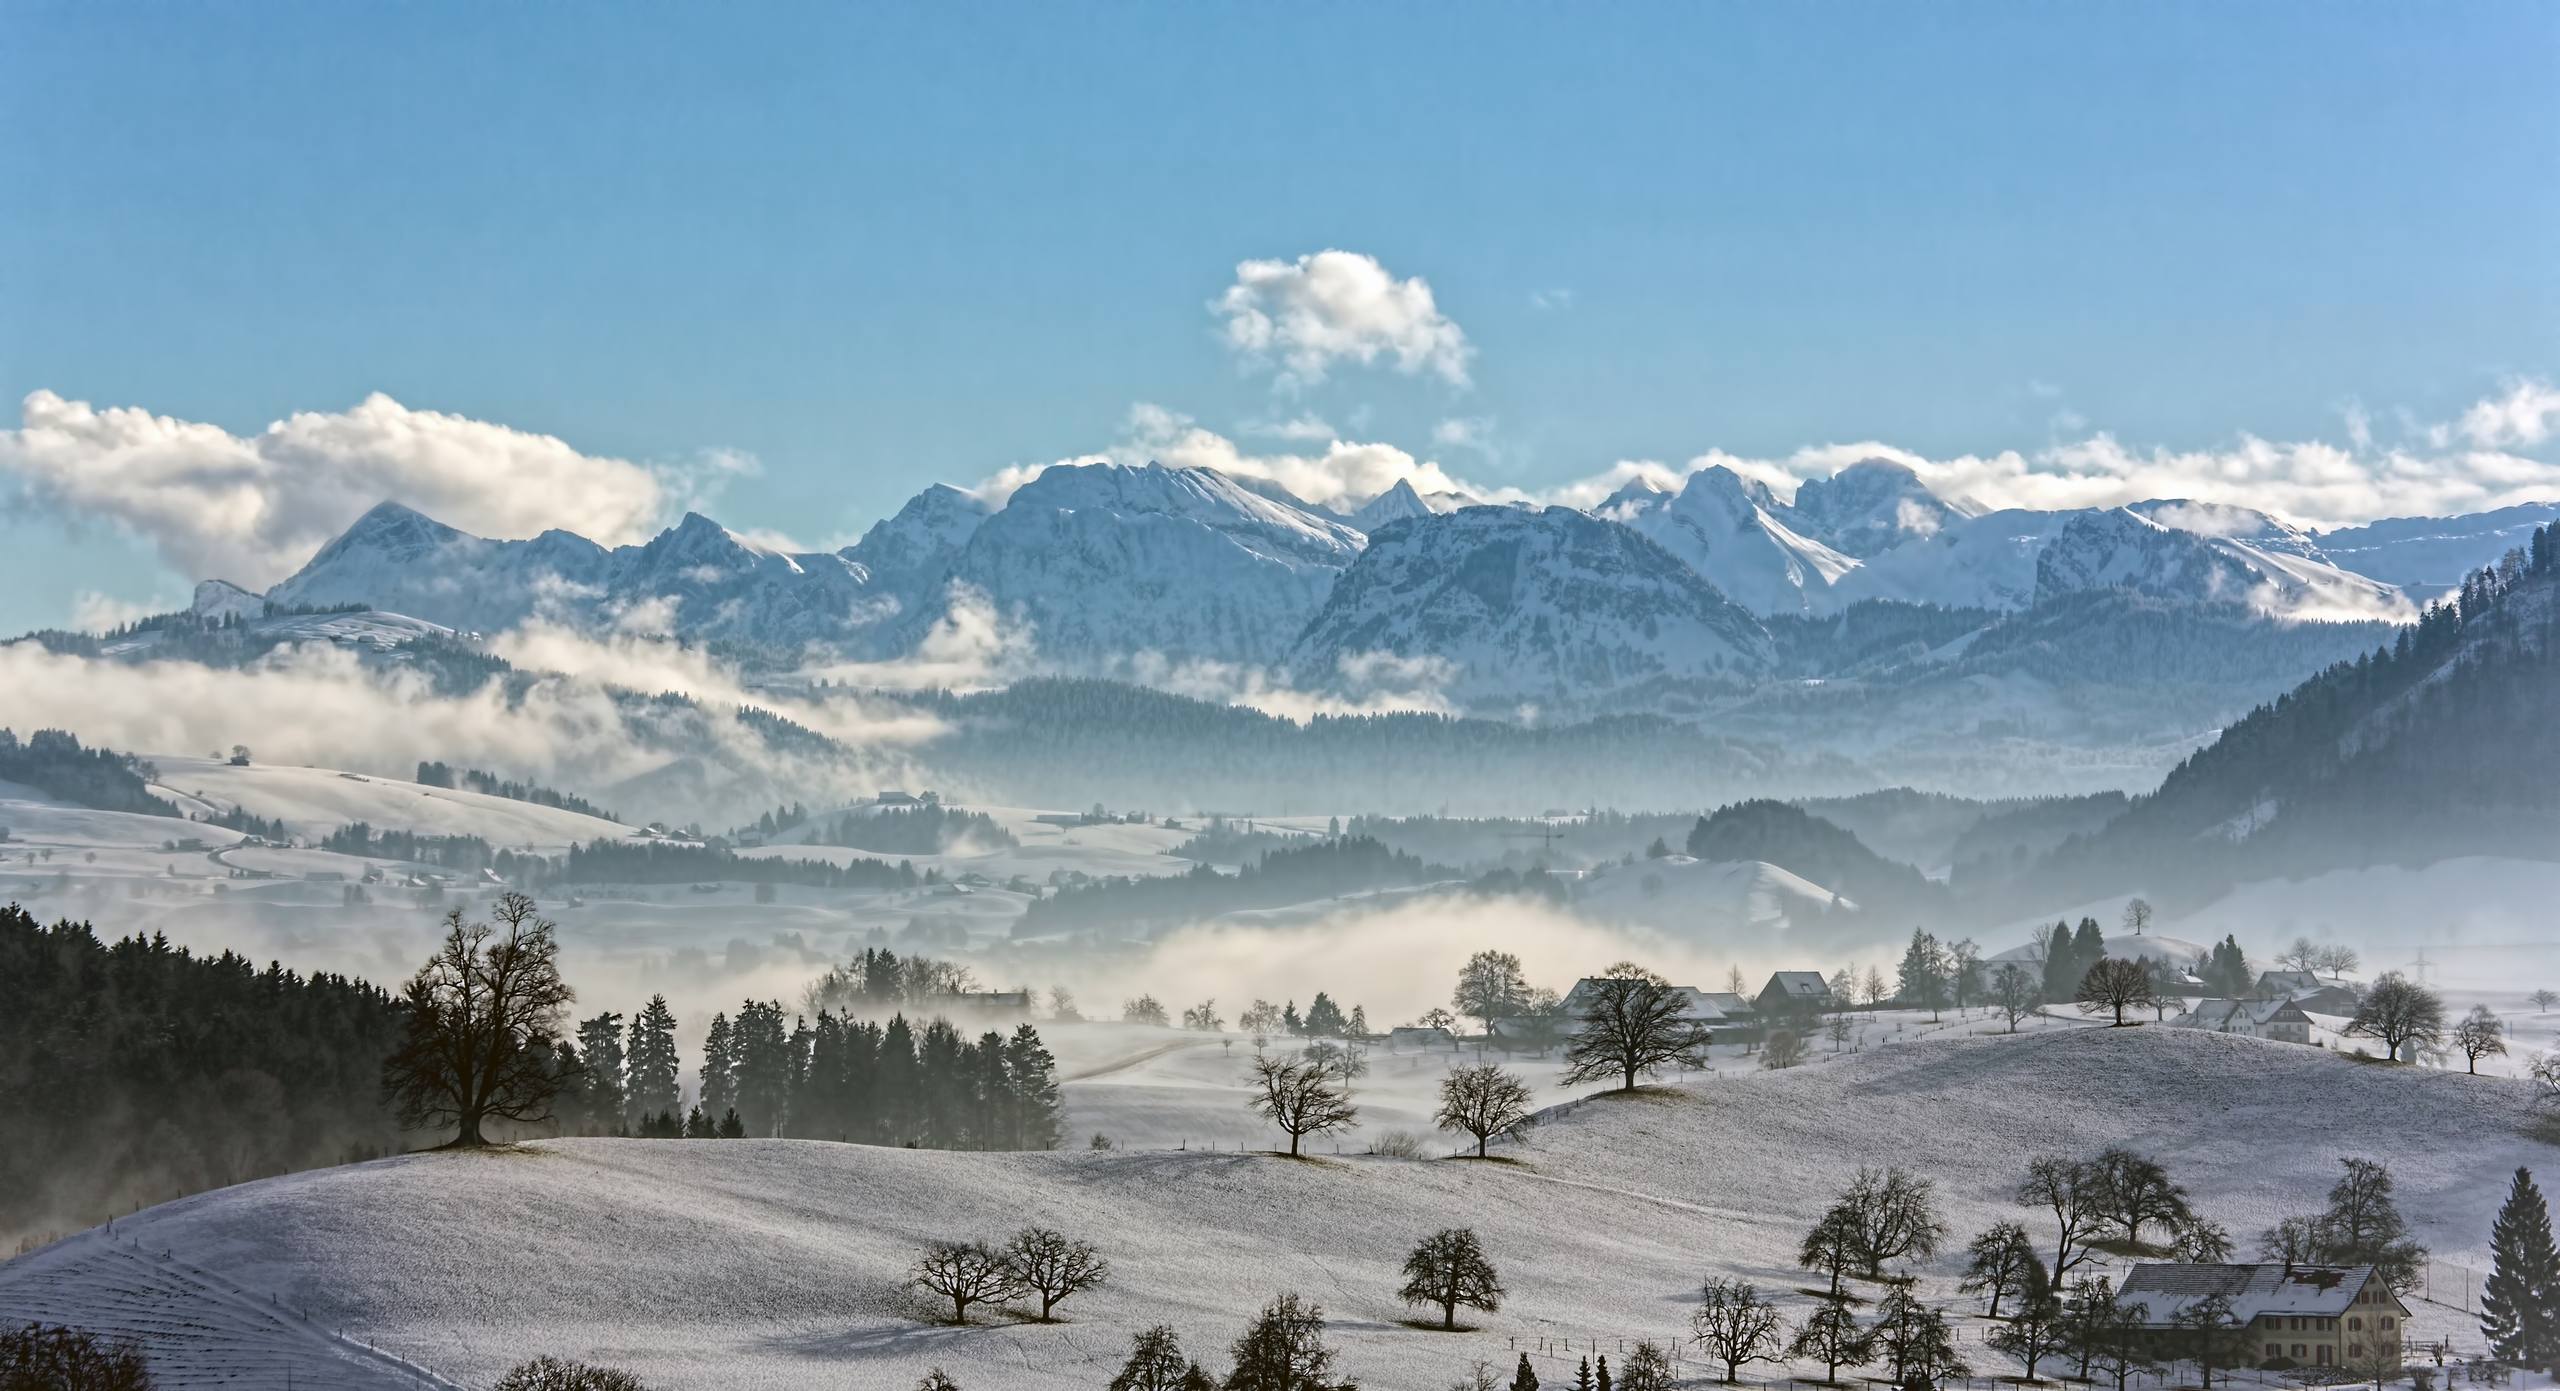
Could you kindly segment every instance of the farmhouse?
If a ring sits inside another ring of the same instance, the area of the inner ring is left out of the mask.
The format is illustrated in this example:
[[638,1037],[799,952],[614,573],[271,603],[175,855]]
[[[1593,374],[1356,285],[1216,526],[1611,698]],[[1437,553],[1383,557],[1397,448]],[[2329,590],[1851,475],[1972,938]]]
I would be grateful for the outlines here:
[[2252,994],[2261,999],[2295,999],[2323,989],[2323,983],[2313,972],[2297,970],[2269,970],[2261,972]]
[[1753,1003],[1755,1011],[1762,1016],[1778,1016],[1817,1012],[1831,1008],[1837,1003],[1826,979],[1819,971],[1778,971],[1773,974]]
[[2164,1354],[2178,1356],[2178,1339],[2194,1339],[2217,1325],[2237,1341],[2245,1333],[2249,1354],[2262,1364],[2281,1360],[2308,1367],[2341,1367],[2378,1341],[2401,1342],[2409,1311],[2371,1266],[2337,1267],[2270,1264],[2139,1264],[2126,1276],[2119,1296],[2146,1334],[2161,1342]]
[[2243,1000],[2204,998],[2171,1023],[2173,1027],[2192,1028],[2301,1044],[2311,1043],[2311,1020],[2293,1000],[2280,998]]

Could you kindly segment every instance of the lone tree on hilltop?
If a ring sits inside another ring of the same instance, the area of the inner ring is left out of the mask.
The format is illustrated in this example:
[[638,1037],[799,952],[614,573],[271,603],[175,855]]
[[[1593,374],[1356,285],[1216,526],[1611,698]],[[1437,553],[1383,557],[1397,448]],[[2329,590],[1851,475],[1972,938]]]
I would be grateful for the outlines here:
[[999,1303],[1023,1291],[1006,1257],[983,1242],[941,1242],[929,1247],[910,1272],[910,1283],[918,1289],[951,1303],[953,1324],[966,1325],[968,1309],[980,1303]]
[[1406,1279],[1398,1297],[1408,1304],[1439,1306],[1443,1312],[1443,1329],[1455,1331],[1455,1309],[1463,1306],[1489,1313],[1498,1311],[1504,1291],[1496,1271],[1471,1228],[1446,1229],[1424,1239],[1407,1257],[1403,1268]]
[[2393,971],[2379,978],[2344,1032],[2375,1037],[2385,1042],[2388,1060],[2401,1061],[2403,1050],[2442,1045],[2446,1025],[2444,1003],[2439,995]]
[[2503,1021],[2484,1005],[2477,1005],[2456,1025],[2453,1034],[2454,1045],[2466,1056],[2468,1073],[2476,1074],[2478,1061],[2483,1057],[2504,1055],[2508,1052]]
[[1040,1322],[1054,1322],[1053,1310],[1063,1299],[1106,1282],[1110,1267],[1091,1244],[1069,1238],[1054,1229],[1035,1226],[1019,1231],[1002,1253],[1008,1272],[1019,1289],[1039,1296]]
[[2020,1020],[2033,1014],[2039,1004],[2039,983],[2017,963],[2005,963],[1992,973],[1992,1003],[2004,1019],[2007,1032],[2014,1033]]
[[2075,997],[2084,1013],[2095,1014],[2113,1011],[2112,1027],[2123,1027],[2125,1012],[2128,1008],[2154,1006],[2159,1003],[2151,973],[2143,961],[2108,958],[2099,961],[2083,975]]
[[1774,1361],[1781,1357],[1785,1325],[1775,1305],[1763,1298],[1756,1287],[1742,1280],[1717,1278],[1704,1282],[1700,1304],[1691,1316],[1693,1335],[1711,1357],[1725,1365],[1725,1384],[1735,1384],[1741,1366],[1754,1361]]
[[1257,1055],[1251,1065],[1249,1106],[1289,1136],[1289,1155],[1299,1156],[1302,1137],[1357,1127],[1357,1108],[1351,1100],[1348,1080],[1332,1061]]
[[1477,1157],[1485,1158],[1489,1141],[1498,1136],[1518,1133],[1534,1125],[1530,1089],[1522,1080],[1493,1064],[1454,1068],[1442,1082],[1435,1124],[1441,1129],[1465,1132],[1477,1141]]
[[1706,1029],[1686,1017],[1688,999],[1659,975],[1623,962],[1589,984],[1578,1029],[1566,1047],[1567,1085],[1617,1078],[1622,1090],[1632,1091],[1640,1078],[1670,1064],[1703,1066],[1710,1038]]
[[383,1085],[406,1125],[453,1124],[458,1147],[485,1146],[484,1124],[492,1119],[531,1122],[550,1119],[552,1100],[575,1075],[560,1051],[566,1005],[575,997],[559,974],[553,923],[536,915],[532,899],[511,891],[497,900],[492,921],[467,922],[458,906],[447,914],[445,937],[428,961],[404,986],[402,1038],[383,1066]]

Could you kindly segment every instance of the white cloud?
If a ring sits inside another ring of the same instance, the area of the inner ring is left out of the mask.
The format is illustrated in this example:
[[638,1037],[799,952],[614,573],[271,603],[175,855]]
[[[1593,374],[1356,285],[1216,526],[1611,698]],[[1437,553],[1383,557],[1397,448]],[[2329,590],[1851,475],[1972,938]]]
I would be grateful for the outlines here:
[[2544,381],[2518,380],[2509,383],[2505,396],[2478,401],[2464,413],[2458,428],[2473,445],[2485,449],[2539,445],[2549,440],[2560,425],[2560,388]]
[[1494,423],[1489,416],[1447,418],[1436,423],[1432,432],[1433,443],[1444,448],[1464,448],[1482,451],[1489,448]]
[[1241,433],[1255,437],[1279,439],[1294,442],[1328,442],[1340,436],[1341,432],[1329,422],[1319,417],[1303,414],[1288,420],[1249,422],[1241,428]]
[[82,590],[73,599],[72,624],[74,629],[87,632],[102,633],[116,629],[142,618],[186,607],[188,601],[176,599],[129,601],[95,591]]
[[610,545],[643,539],[672,511],[754,465],[747,456],[721,450],[682,465],[651,466],[582,453],[559,439],[445,413],[413,410],[378,392],[344,412],[300,412],[251,436],[127,407],[98,407],[38,389],[23,400],[21,428],[0,432],[0,472],[17,476],[31,505],[67,519],[105,521],[152,542],[170,565],[191,578],[221,577],[259,589],[282,579],[375,502],[395,499],[470,532],[526,537],[548,527],[566,527]]
[[1529,301],[1533,308],[1544,311],[1558,311],[1570,309],[1575,301],[1575,292],[1567,287],[1531,291]]
[[1334,363],[1348,361],[1369,365],[1386,356],[1405,375],[1430,372],[1457,386],[1467,386],[1473,349],[1460,327],[1438,310],[1430,285],[1419,276],[1398,280],[1372,256],[1340,250],[1327,250],[1289,260],[1249,260],[1238,264],[1236,280],[1210,307],[1222,319],[1228,344],[1252,363],[1278,363],[1284,385],[1320,382]]

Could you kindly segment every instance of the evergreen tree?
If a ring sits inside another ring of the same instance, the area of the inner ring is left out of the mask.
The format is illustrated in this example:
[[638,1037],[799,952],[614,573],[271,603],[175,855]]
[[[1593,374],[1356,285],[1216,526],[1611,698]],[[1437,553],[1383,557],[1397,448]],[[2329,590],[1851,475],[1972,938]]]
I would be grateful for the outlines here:
[[1508,1391],[1539,1391],[1540,1383],[1526,1353],[1522,1353],[1519,1358],[1517,1368]]
[[675,1110],[681,1103],[680,1060],[674,1036],[675,1021],[663,995],[653,995],[647,1005],[632,1018],[626,1057],[628,1104],[635,1116],[645,1117]]
[[1303,1021],[1302,1032],[1313,1037],[1340,1037],[1349,1032],[1349,1020],[1327,993],[1320,991],[1314,997]]
[[1054,1060],[1031,1024],[1021,1023],[1005,1046],[1005,1072],[1009,1095],[1009,1125],[1004,1146],[1014,1149],[1055,1149],[1063,1133],[1063,1105],[1056,1077]]
[[684,1123],[683,1137],[687,1139],[707,1139],[716,1137],[715,1124],[705,1116],[702,1106],[697,1103],[690,1110]]
[[2560,1253],[2556,1253],[2549,1211],[2529,1169],[2516,1169],[2509,1193],[2494,1222],[2491,1234],[2491,1270],[2483,1287],[2481,1325],[2494,1353],[2504,1362],[2547,1371],[2560,1371]]
[[1587,1353],[1580,1361],[1577,1371],[1574,1391],[1595,1391],[1592,1363]]
[[730,1039],[734,1093],[731,1099],[749,1133],[762,1138],[779,1133],[785,1118],[793,1071],[793,1052],[779,1002],[743,1002],[731,1030]]
[[2051,1004],[2072,1000],[2085,969],[2077,956],[2070,928],[2066,923],[2057,922],[2046,940],[2042,988],[2043,998]]
[[733,1107],[725,1110],[716,1128],[716,1137],[724,1139],[738,1139],[745,1138],[748,1132],[736,1109]]
[[582,1123],[593,1134],[612,1134],[624,1128],[627,1102],[626,1060],[622,1041],[621,1014],[605,1013],[579,1023],[578,1046],[583,1056],[585,1105]]
[[736,1085],[733,1032],[726,1013],[716,1014],[706,1037],[697,1093],[701,1106],[716,1114],[735,1105]]
[[1915,929],[1899,968],[1897,997],[1905,1006],[1931,1009],[1934,1019],[1951,997],[1951,961],[1937,938],[1924,930]]

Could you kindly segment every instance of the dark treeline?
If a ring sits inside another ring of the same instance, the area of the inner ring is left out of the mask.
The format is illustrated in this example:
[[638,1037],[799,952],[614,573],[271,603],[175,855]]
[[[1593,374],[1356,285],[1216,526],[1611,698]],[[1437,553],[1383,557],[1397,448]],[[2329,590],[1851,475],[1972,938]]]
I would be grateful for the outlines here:
[[942,853],[964,842],[986,849],[1018,847],[1018,839],[987,814],[938,805],[923,805],[910,808],[890,808],[864,813],[847,812],[821,822],[808,843],[911,856]]
[[[746,1001],[735,1014],[716,1014],[706,1036],[694,1103],[679,1116],[674,1021],[661,996],[634,1018],[627,1034],[617,1013],[582,1021],[574,1049],[580,1080],[558,1108],[563,1125],[584,1133],[696,1138],[786,1137],[923,1148],[1009,1150],[1053,1148],[1061,1135],[1062,1113],[1053,1060],[1031,1024],[969,1038],[945,1018],[934,1017],[917,1028],[901,1010],[883,1024],[829,1008],[788,1021],[779,1002]],[[884,988],[877,1001],[857,984],[851,995],[864,1004],[902,998],[901,963],[880,951],[868,965],[848,968],[847,979]],[[917,980],[936,978],[936,972],[919,969]]]
[[132,755],[82,746],[77,738],[62,730],[37,730],[23,742],[12,730],[0,726],[0,781],[33,787],[53,798],[96,809],[165,816],[178,815],[174,806],[149,792],[147,782],[157,776],[156,770]]
[[0,908],[0,1116],[0,1238],[85,1227],[114,1212],[213,1187],[382,1152],[398,1143],[399,1132],[381,1099],[379,1065],[400,1028],[398,1002],[372,985],[334,975],[303,976],[234,955],[196,956],[157,937],[101,942],[85,922],[44,925],[14,905]]
[[609,821],[620,821],[619,817],[581,797],[529,782],[505,779],[475,768],[457,770],[441,761],[421,761],[417,767],[415,781],[420,785],[473,791],[486,795],[569,811]]
[[1180,876],[1105,879],[1088,885],[1070,886],[1029,905],[1014,931],[1023,936],[1100,927],[1122,928],[1188,921],[1240,909],[1276,907],[1355,892],[1461,878],[1461,873],[1391,849],[1366,836],[1329,839],[1270,851],[1232,876],[1202,863]]
[[348,855],[430,865],[465,873],[492,870],[509,882],[532,889],[547,886],[560,876],[557,862],[542,855],[497,848],[477,835],[427,835],[403,830],[377,829],[362,821],[347,824],[325,835],[318,844],[321,849]]
[[648,840],[598,841],[571,847],[559,878],[565,883],[654,884],[719,881],[799,885],[819,888],[886,889],[911,888],[940,880],[937,870],[920,873],[905,860],[893,865],[877,859],[856,860],[841,866],[814,859],[742,856],[722,848]]

